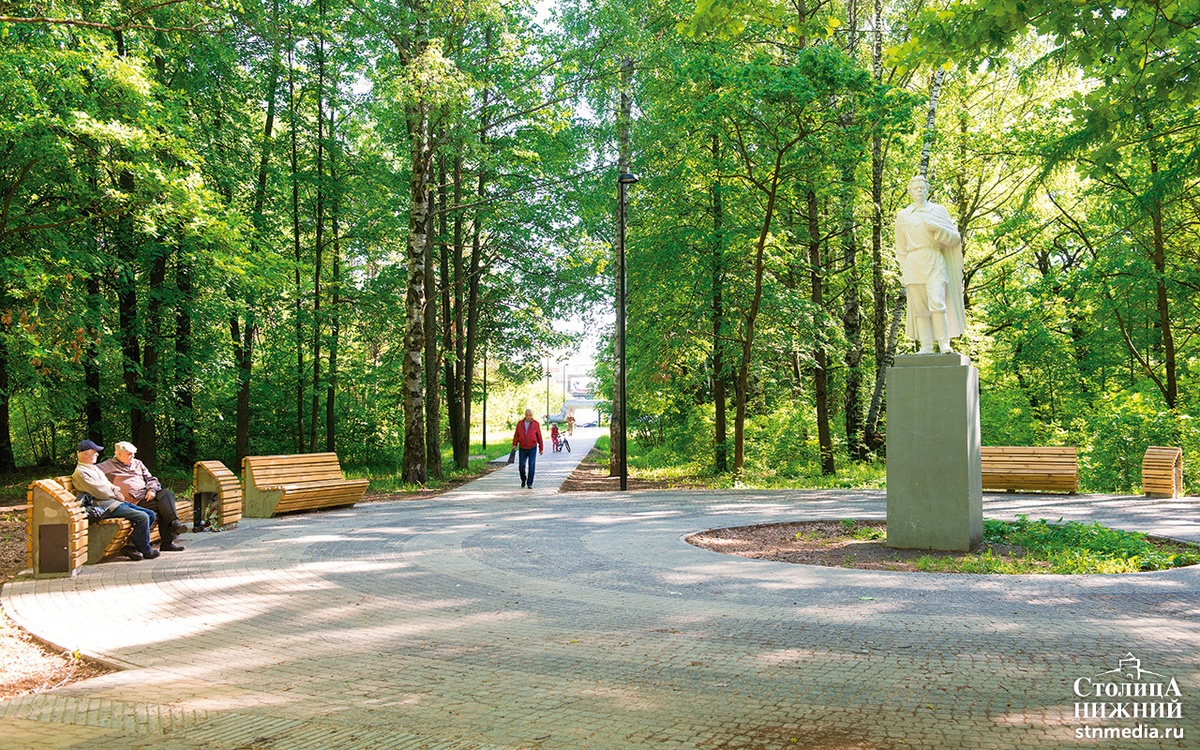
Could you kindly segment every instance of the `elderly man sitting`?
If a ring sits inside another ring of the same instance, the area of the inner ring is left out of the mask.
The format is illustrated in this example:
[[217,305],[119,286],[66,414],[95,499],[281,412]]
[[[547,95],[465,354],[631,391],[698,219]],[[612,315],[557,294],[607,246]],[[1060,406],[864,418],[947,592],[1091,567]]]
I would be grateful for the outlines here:
[[186,530],[186,526],[179,521],[174,494],[168,489],[162,488],[161,484],[135,456],[137,449],[132,443],[123,441],[115,443],[115,457],[101,463],[98,467],[112,483],[119,487],[127,499],[141,508],[150,510],[157,516],[160,536],[160,550],[165,551],[182,551],[185,547],[175,543],[175,537]]
[[132,546],[127,546],[123,551],[131,560],[152,559],[161,554],[150,546],[149,535],[155,516],[153,511],[138,507],[128,502],[121,488],[110,482],[95,464],[97,456],[104,448],[90,440],[83,440],[77,446],[78,464],[72,476],[72,482],[76,493],[90,495],[93,503],[104,511],[103,518],[124,518],[132,524]]

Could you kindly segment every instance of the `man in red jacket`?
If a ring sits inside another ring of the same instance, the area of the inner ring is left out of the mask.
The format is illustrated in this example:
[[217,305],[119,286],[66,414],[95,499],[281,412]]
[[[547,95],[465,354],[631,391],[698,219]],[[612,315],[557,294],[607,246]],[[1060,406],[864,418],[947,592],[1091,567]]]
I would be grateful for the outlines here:
[[[532,409],[526,409],[524,419],[517,424],[512,445],[519,450],[519,456],[518,465],[522,488],[532,488],[536,463],[536,456],[544,452],[543,440],[540,430],[540,425],[533,417]],[[526,462],[528,462],[528,473],[526,469]],[[536,446],[538,453],[533,452]]]

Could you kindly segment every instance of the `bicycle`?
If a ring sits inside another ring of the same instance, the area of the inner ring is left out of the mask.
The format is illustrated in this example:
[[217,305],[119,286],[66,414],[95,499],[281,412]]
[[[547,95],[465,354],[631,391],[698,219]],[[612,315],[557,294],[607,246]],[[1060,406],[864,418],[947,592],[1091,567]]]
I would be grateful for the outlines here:
[[572,450],[565,434],[561,433],[552,437],[552,448],[553,452],[561,452],[564,448],[569,454]]

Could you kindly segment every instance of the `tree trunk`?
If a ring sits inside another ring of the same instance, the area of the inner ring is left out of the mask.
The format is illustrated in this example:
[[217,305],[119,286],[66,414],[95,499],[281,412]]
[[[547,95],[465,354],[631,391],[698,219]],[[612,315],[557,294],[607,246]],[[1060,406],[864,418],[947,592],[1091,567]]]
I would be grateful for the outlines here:
[[[726,378],[722,332],[724,324],[724,302],[723,298],[724,266],[724,220],[720,178],[714,177],[710,190],[711,194],[713,223],[713,236],[710,267],[711,273],[712,348],[711,364],[713,383],[714,417],[714,469],[717,474],[728,472],[726,408]],[[714,133],[711,138],[714,174],[720,174],[720,135]]]
[[747,410],[749,371],[752,355],[756,320],[761,303],[763,285],[765,248],[774,216],[783,155],[781,150],[777,155],[771,177],[765,214],[755,250],[754,271],[754,290],[751,304],[745,315],[745,329],[742,341],[741,359],[735,389],[734,461],[733,468],[734,473],[740,475],[744,467],[745,449],[745,422]]
[[[1177,355],[1170,312],[1168,292],[1165,281],[1166,267],[1166,246],[1163,228],[1162,205],[1160,200],[1156,198],[1151,207],[1153,230],[1153,263],[1155,270],[1156,304],[1159,325],[1161,332],[1165,371],[1165,384],[1164,397],[1169,410],[1176,411],[1178,402]],[[1159,168],[1157,160],[1151,159],[1151,174],[1158,174]]]
[[[830,425],[828,389],[827,351],[824,340],[819,337],[815,343],[814,354],[813,381],[822,475],[832,475],[836,471]],[[814,330],[823,330],[821,318],[824,313],[823,264],[821,255],[822,245],[820,233],[817,196],[813,190],[808,190],[806,197],[806,202],[809,239],[810,298],[815,316]]]
[[160,364],[163,345],[162,326],[162,310],[167,267],[166,256],[160,253],[153,260],[149,276],[148,297],[146,309],[146,329],[142,345],[141,376],[139,384],[139,400],[142,407],[142,419],[139,428],[134,434],[133,439],[138,448],[138,457],[152,473],[158,469],[157,452],[157,404],[158,388],[161,381]]
[[[884,362],[886,358],[888,316],[887,289],[882,250],[883,222],[883,182],[884,162],[882,134],[877,129],[872,138],[871,200],[872,204],[872,324],[875,370],[874,386],[864,428],[863,451],[875,451],[885,443],[878,429],[882,408],[886,369]],[[882,85],[883,75],[882,0],[875,0],[873,16],[872,57],[873,78],[877,86]]]
[[[236,397],[235,418],[235,462],[234,471],[240,471],[243,460],[249,453],[251,389],[254,339],[257,334],[255,302],[253,294],[247,292],[243,294],[244,322],[236,314],[230,317],[230,333],[238,384]],[[264,210],[272,136],[276,110],[276,99],[280,70],[279,48],[276,42],[272,50],[267,98],[267,107],[251,218],[255,231],[255,240],[258,247],[266,247],[266,226]],[[275,18],[278,19],[278,1],[275,6]]]
[[[461,345],[454,321],[461,313],[461,296],[451,300],[458,280],[452,281],[452,266],[455,273],[461,272],[461,260],[463,249],[463,216],[461,211],[456,211],[453,223],[452,238],[447,245],[447,236],[449,232],[449,216],[446,210],[448,197],[445,188],[447,175],[443,166],[439,190],[442,202],[442,240],[440,262],[442,285],[440,292],[442,319],[442,358],[448,420],[451,444],[455,465],[459,468],[466,468],[460,457],[464,427],[462,423]],[[462,192],[463,168],[461,156],[456,154],[451,178],[454,185],[454,206],[462,204]],[[457,256],[452,265],[450,256]]]
[[[437,319],[437,287],[435,283],[433,243],[435,210],[431,204],[428,214],[426,232],[428,238],[425,247],[424,269],[426,300],[423,311],[424,339],[425,411],[425,434],[427,477],[433,479],[441,479],[443,475],[440,427],[441,423],[440,404],[440,391],[438,382]],[[446,245],[442,242],[442,252],[444,256]],[[432,191],[429,191],[429,200],[432,205]],[[446,281],[443,277],[441,282],[444,286]]]
[[175,443],[171,452],[176,463],[190,467],[196,460],[194,399],[195,377],[195,364],[192,358],[192,316],[195,293],[192,278],[192,259],[186,255],[184,249],[180,247],[176,270],[176,284],[179,300],[175,307],[175,386],[173,390],[175,415]]
[[[0,323],[0,471],[10,471],[15,470],[16,466],[10,431],[11,427],[9,402],[10,396],[10,381],[8,371],[8,365],[9,357],[6,342],[8,324]],[[0,299],[7,295],[3,288],[4,282],[0,279]]]
[[[481,208],[475,211],[472,229],[472,243],[470,257],[465,273],[467,277],[467,304],[463,378],[464,388],[461,395],[463,407],[463,422],[468,433],[464,438],[469,458],[469,434],[472,416],[474,366],[477,338],[479,303],[479,277],[482,272],[482,257],[481,224],[483,212]],[[480,153],[486,156],[489,130],[489,102],[492,91],[486,87],[482,93],[479,135]],[[482,202],[486,200],[486,187],[487,181],[486,160],[482,158],[477,169],[476,199]],[[493,30],[490,24],[485,30],[485,48],[489,53],[492,49]],[[486,370],[485,366],[485,384],[484,421],[486,425]],[[483,436],[483,445],[486,449],[486,429]]]
[[326,395],[326,429],[325,452],[336,452],[336,429],[335,412],[338,369],[338,356],[340,325],[341,285],[340,238],[339,216],[341,207],[341,190],[336,169],[335,158],[338,148],[334,135],[335,119],[335,111],[331,102],[329,129],[330,144],[329,155],[329,173],[332,191],[331,222],[331,303],[329,313],[329,360]]
[[406,317],[403,364],[404,433],[405,437],[402,477],[405,482],[424,484],[427,477],[424,414],[424,307],[426,303],[425,268],[428,237],[427,221],[429,206],[427,186],[432,156],[427,107],[424,102],[419,101],[408,108],[407,123],[411,151],[410,208],[406,266]]
[[86,348],[83,361],[84,377],[86,430],[88,438],[99,444],[104,445],[104,436],[102,428],[102,401],[99,362],[99,348],[102,320],[102,296],[100,280],[97,274],[93,273],[88,275],[86,282],[87,300],[87,319],[85,323]]
[[304,361],[303,296],[301,281],[301,233],[300,228],[297,123],[295,94],[294,41],[289,27],[290,46],[288,55],[289,69],[289,111],[291,142],[292,230],[293,238],[294,288],[295,300],[294,323],[297,355],[295,380],[296,384],[296,453],[304,453],[305,448],[304,433]]
[[[140,383],[141,373],[141,351],[138,327],[138,288],[137,257],[132,216],[128,212],[118,216],[114,238],[118,255],[117,286],[117,295],[119,310],[118,322],[122,357],[122,374],[129,414],[128,440],[139,440],[144,414],[141,403]],[[121,191],[127,195],[132,195],[135,185],[132,173],[125,171],[120,173],[118,183]]]
[[[447,398],[450,402],[451,381],[453,383],[454,399],[449,405],[451,422],[453,454],[456,466],[460,469],[466,469],[469,463],[469,442],[470,426],[465,420],[464,399],[472,384],[465,379],[466,369],[465,365],[464,274],[464,245],[463,216],[461,210],[455,217],[453,244],[450,269],[443,265],[443,283],[451,284],[446,271],[452,272],[453,303],[452,314],[445,322],[446,329],[451,333],[451,345],[446,354],[448,358],[453,352],[453,365],[446,370],[450,378],[447,383]],[[461,204],[463,199],[463,165],[461,156],[456,156],[454,169],[455,205]],[[450,288],[444,291],[446,301],[450,301]],[[447,309],[447,316],[451,315],[451,310]]]
[[321,374],[320,337],[322,326],[321,299],[322,295],[321,278],[323,264],[325,209],[325,182],[324,168],[325,138],[324,130],[325,44],[324,34],[325,2],[319,0],[318,7],[322,30],[317,45],[317,65],[318,71],[316,97],[316,117],[317,127],[316,150],[316,190],[313,296],[312,315],[311,358],[313,365],[311,403],[309,433],[309,452],[316,452],[321,388]]

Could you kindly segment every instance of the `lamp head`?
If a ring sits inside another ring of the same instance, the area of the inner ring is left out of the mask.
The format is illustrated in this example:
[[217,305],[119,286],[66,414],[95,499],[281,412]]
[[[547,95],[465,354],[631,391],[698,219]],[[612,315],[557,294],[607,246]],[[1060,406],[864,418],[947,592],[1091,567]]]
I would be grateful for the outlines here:
[[618,183],[620,184],[627,185],[634,184],[638,182],[637,176],[631,173],[621,173],[618,178]]

